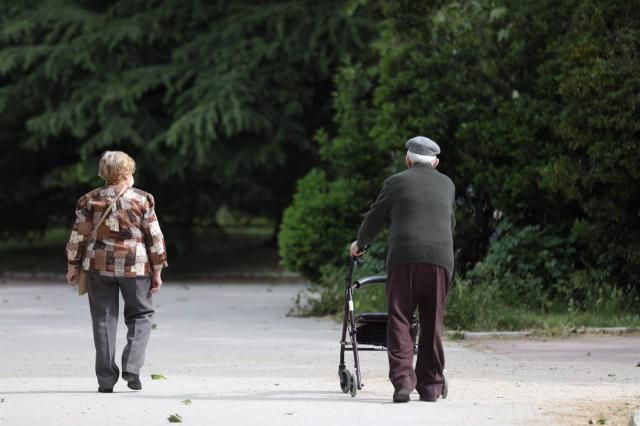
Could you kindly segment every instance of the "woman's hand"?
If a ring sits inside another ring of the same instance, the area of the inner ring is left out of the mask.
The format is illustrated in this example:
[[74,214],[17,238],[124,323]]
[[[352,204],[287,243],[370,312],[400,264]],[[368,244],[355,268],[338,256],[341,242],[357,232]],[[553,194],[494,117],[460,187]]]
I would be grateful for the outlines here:
[[68,271],[66,275],[67,282],[71,285],[74,285],[78,284],[79,280],[79,273],[78,268],[74,266],[68,265]]
[[151,279],[151,285],[149,293],[151,295],[157,293],[162,285],[161,272],[159,269],[158,271],[154,271],[153,275]]

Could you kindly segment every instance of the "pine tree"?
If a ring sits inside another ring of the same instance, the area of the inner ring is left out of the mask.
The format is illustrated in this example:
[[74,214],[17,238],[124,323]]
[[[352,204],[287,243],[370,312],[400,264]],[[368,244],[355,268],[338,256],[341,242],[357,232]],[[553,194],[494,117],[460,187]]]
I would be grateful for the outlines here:
[[[316,129],[330,122],[333,73],[344,60],[366,48],[372,32],[367,10],[356,3],[297,1],[201,1],[157,0],[102,2],[83,0],[46,0],[27,2],[5,2],[0,17],[0,119],[3,173],[12,176],[2,181],[3,232],[43,229],[49,223],[67,224],[69,207],[82,191],[99,182],[95,177],[97,155],[107,149],[123,149],[139,160],[138,182],[156,194],[167,216],[185,226],[198,219],[209,219],[223,202],[233,209],[278,218],[293,190],[296,179],[309,169],[317,154],[311,139]],[[24,211],[36,205],[43,208],[20,227]]]

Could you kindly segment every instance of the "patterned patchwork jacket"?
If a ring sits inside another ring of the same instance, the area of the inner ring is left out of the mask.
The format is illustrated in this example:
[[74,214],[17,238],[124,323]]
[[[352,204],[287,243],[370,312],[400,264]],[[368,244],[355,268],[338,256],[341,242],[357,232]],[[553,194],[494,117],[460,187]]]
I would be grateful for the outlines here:
[[107,186],[91,191],[79,199],[76,208],[76,219],[69,241],[66,246],[68,264],[77,266],[81,264],[82,269],[96,272],[103,276],[116,277],[134,277],[151,275],[152,270],[159,270],[167,266],[166,245],[154,209],[154,199],[152,195],[135,188],[128,188],[118,200],[107,217],[98,229],[95,241],[90,241],[93,229],[99,222],[104,212],[120,191],[114,186]]

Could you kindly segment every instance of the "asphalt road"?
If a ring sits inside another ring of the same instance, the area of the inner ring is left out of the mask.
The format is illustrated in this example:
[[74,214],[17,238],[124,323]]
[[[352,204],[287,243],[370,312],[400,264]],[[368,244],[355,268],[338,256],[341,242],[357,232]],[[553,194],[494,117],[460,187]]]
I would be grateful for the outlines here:
[[[522,339],[518,340],[448,341],[445,347],[450,388],[449,399],[432,403],[420,402],[414,394],[411,404],[391,404],[392,388],[387,379],[386,353],[378,351],[361,354],[365,387],[354,399],[340,392],[337,377],[339,325],[329,319],[288,318],[287,313],[301,286],[264,284],[166,284],[155,300],[157,328],[153,330],[143,374],[143,391],[131,392],[121,380],[112,394],[98,394],[93,369],[93,347],[87,298],[75,295],[67,285],[6,283],[0,289],[0,425],[163,425],[171,414],[180,414],[185,425],[386,425],[485,425],[548,424],[628,424],[631,413],[640,406],[640,336],[583,336],[561,340]],[[119,351],[124,344],[126,331],[122,327],[118,334]],[[150,380],[149,374],[163,374],[167,380]]]

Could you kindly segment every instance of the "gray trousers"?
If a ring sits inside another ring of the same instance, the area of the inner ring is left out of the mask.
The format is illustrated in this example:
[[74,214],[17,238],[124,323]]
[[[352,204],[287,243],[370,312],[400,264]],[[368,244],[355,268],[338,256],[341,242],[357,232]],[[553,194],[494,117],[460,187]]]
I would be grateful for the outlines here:
[[115,351],[119,309],[119,296],[121,292],[124,300],[124,319],[128,330],[127,337],[127,343],[122,354],[122,365],[123,371],[138,374],[144,362],[146,349],[152,325],[152,319],[154,312],[152,299],[149,293],[151,282],[151,277],[123,278],[106,277],[90,272],[88,276],[88,295],[93,326],[93,331],[96,354],[95,368],[99,387],[112,388],[119,378],[119,369],[115,362]]

